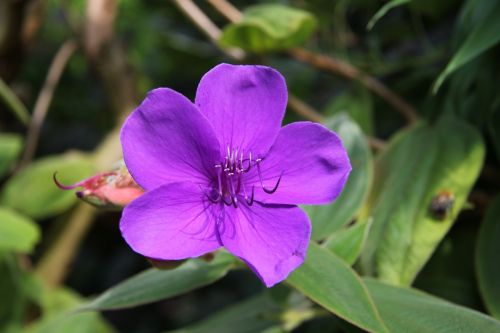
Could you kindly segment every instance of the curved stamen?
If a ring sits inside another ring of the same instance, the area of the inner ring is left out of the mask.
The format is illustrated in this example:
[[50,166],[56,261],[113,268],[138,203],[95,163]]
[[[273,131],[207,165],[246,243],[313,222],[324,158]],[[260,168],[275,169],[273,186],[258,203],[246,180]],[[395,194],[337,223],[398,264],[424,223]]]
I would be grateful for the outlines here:
[[271,189],[266,188],[263,183],[262,174],[260,168],[260,164],[259,164],[262,160],[263,159],[260,159],[256,160],[257,169],[259,178],[263,191],[268,194],[272,194],[276,192],[279,186],[283,173],[283,171],[280,175],[274,187]]
[[245,190],[245,199],[246,201],[249,206],[252,206],[254,202],[255,186],[252,186],[252,194],[250,200],[249,200]]
[[220,202],[221,198],[221,197],[220,193],[216,192],[217,196],[218,197],[214,199],[210,192],[205,189],[204,189],[200,186],[201,189],[206,196],[210,202],[215,203],[216,203]]

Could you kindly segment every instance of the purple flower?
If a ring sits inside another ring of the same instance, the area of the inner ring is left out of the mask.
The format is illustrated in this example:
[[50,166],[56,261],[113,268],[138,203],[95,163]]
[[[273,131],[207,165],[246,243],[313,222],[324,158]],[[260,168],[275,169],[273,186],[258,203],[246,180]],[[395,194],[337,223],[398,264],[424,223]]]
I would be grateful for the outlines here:
[[310,220],[297,204],[326,204],[339,196],[351,169],[348,157],[337,135],[321,125],[309,122],[296,122],[280,128],[287,102],[287,91],[284,79],[276,70],[267,67],[221,64],[209,71],[202,79],[198,87],[194,104],[181,94],[167,88],[159,88],[150,92],[140,106],[130,115],[122,129],[121,138],[125,162],[136,182],[147,192],[125,208],[120,223],[122,235],[133,250],[147,257],[162,260],[176,260],[199,256],[223,246],[230,252],[245,261],[268,287],[281,281],[304,261],[310,236]]

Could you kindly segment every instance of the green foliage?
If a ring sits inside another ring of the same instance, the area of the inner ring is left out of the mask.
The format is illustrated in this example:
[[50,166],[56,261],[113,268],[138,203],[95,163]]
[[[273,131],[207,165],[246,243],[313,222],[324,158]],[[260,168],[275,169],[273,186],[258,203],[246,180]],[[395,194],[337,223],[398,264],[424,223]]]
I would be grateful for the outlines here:
[[84,311],[93,310],[118,309],[126,308],[149,303],[160,300],[179,295],[202,286],[207,285],[216,281],[225,276],[235,261],[233,257],[227,253],[221,252],[212,261],[207,263],[202,260],[190,260],[183,264],[177,268],[170,270],[164,270],[150,269],[128,279],[105,292],[90,302],[82,306],[80,310]]
[[18,213],[9,209],[0,207],[0,251],[31,252],[34,246],[38,241],[40,237],[40,230],[34,221]]
[[22,143],[23,141],[21,136],[14,134],[4,133],[0,133],[0,177],[2,177],[5,173],[9,171],[10,167],[14,164],[20,153],[22,148]]
[[314,243],[310,243],[305,263],[293,272],[286,281],[293,287],[321,306],[338,316],[362,328],[372,332],[388,332],[362,280],[347,264],[332,253],[327,250],[322,248]]
[[500,267],[498,257],[500,253],[500,196],[497,196],[491,205],[486,214],[479,234],[476,255],[477,272],[481,294],[490,313],[498,319],[500,319]]
[[364,244],[369,232],[372,222],[371,220],[364,222],[358,222],[351,226],[345,227],[335,232],[325,241],[324,246],[326,248],[333,252],[347,263],[351,265],[356,261],[361,253]]
[[[446,234],[465,202],[466,198],[480,171],[484,157],[484,145],[478,132],[462,121],[449,117],[443,117],[434,125],[421,124],[396,136],[377,160],[374,186],[365,208],[365,214],[373,217],[374,221],[362,258],[364,269],[371,274],[376,272],[381,280],[394,284],[409,285],[431,255],[437,245]],[[443,210],[433,206],[441,201],[445,202]]]
[[444,70],[439,76],[433,86],[433,92],[436,93],[439,88],[449,75],[487,50],[498,43],[500,40],[500,34],[497,32],[500,31],[500,20],[497,18],[500,17],[500,3],[496,1],[496,4],[483,20],[480,21],[457,51]]
[[500,323],[492,318],[478,312],[450,303],[416,290],[391,286],[369,279],[364,281],[373,298],[382,318],[391,332],[419,333],[426,332],[453,333],[485,333],[500,332]]
[[76,195],[71,191],[62,191],[55,184],[53,180],[54,173],[57,172],[58,179],[64,184],[70,184],[81,180],[91,175],[94,167],[91,159],[87,156],[75,153],[60,155],[44,158],[33,163],[11,178],[6,184],[0,196],[0,204],[18,211],[32,218],[44,218],[64,211],[76,202]]
[[353,218],[366,196],[372,181],[372,157],[367,143],[358,125],[347,116],[341,113],[327,121],[326,126],[335,131],[341,138],[344,146],[348,152],[352,166],[352,170],[347,183],[343,192],[332,204],[321,206],[306,206],[305,209],[312,221],[313,225],[312,238],[317,240],[326,238],[333,232],[339,229]]
[[261,4],[249,8],[244,11],[243,19],[237,23],[231,24],[224,29],[220,39],[220,43],[225,46],[233,46],[241,48],[245,50],[259,53],[289,48],[299,45],[305,42],[314,30],[316,25],[316,21],[313,15],[305,11],[278,4]]
[[78,295],[70,290],[61,288],[50,291],[46,291],[41,299],[40,305],[42,310],[42,317],[27,327],[22,333],[81,333],[111,333],[116,332],[96,313],[75,313],[74,310],[82,302],[82,298]]

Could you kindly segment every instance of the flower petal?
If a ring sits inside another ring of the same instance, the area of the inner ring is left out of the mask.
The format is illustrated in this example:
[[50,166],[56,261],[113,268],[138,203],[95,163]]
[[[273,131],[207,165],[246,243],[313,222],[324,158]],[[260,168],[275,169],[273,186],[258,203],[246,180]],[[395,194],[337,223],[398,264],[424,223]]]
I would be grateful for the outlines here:
[[205,74],[199,84],[196,95],[195,103],[213,126],[221,144],[221,152],[225,155],[227,148],[236,149],[247,154],[251,151],[254,156],[260,156],[267,151],[274,141],[281,125],[287,102],[287,92],[285,80],[280,73],[271,68],[263,66],[220,64]]
[[125,207],[120,222],[120,230],[127,243],[136,252],[150,258],[164,260],[176,260],[199,256],[215,250],[221,246],[218,236],[216,222],[221,213],[219,208],[208,201],[198,185],[190,183],[172,183],[157,188],[144,194]]
[[271,194],[266,193],[262,190],[256,166],[248,174],[245,181],[247,186],[255,186],[255,200],[262,202],[281,204],[325,204],[336,198],[342,191],[351,169],[350,162],[346,151],[337,135],[322,125],[309,122],[295,122],[282,128],[273,146],[260,164],[261,173],[264,186],[271,190],[281,176],[279,185],[275,193]]
[[226,208],[224,222],[220,230],[221,241],[230,252],[244,260],[266,285],[270,287],[286,278],[288,274],[304,262],[310,235],[310,222],[306,214],[298,206],[276,205],[266,205],[255,202],[251,207],[244,204],[239,204],[238,208]]
[[209,178],[213,178],[214,172],[214,164],[220,161],[219,144],[212,127],[195,105],[182,95],[165,87],[150,91],[142,103],[128,118],[121,131],[121,139],[125,163],[134,179],[142,188],[149,190],[167,183],[183,181],[189,181],[202,184],[207,184]]

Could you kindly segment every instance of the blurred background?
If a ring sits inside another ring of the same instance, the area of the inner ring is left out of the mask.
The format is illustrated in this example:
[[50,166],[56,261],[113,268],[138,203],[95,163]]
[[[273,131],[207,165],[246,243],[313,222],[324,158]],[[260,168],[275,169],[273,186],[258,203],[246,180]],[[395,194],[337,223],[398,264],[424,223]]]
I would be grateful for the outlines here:
[[[53,184],[52,173],[56,171],[62,184],[70,184],[110,168],[122,157],[116,134],[125,116],[155,87],[169,87],[193,99],[199,78],[211,68],[220,62],[265,64],[278,69],[286,79],[291,99],[285,121],[307,120],[320,121],[344,112],[360,127],[373,153],[383,149],[393,134],[420,118],[432,122],[444,113],[461,118],[482,133],[486,146],[485,166],[469,200],[475,208],[465,211],[413,284],[417,287],[457,303],[483,311],[474,270],[474,247],[478,224],[499,185],[498,163],[499,141],[498,47],[489,48],[497,42],[487,40],[476,55],[468,54],[459,71],[450,70],[441,83],[438,79],[457,50],[480,22],[491,19],[491,12],[499,14],[497,1],[422,0],[416,1],[324,0],[254,1],[235,0],[231,2],[240,12],[252,5],[267,3],[278,4],[299,10],[307,16],[296,18],[301,32],[289,40],[253,45],[243,32],[228,31],[229,24],[241,20],[241,13],[224,7],[224,1],[96,0],[0,0],[0,76],[2,80],[0,107],[0,184],[3,188],[0,203],[10,212],[0,211],[0,221],[18,213],[36,222],[38,230],[21,233],[35,233],[24,248],[15,249],[15,255],[4,249],[0,254],[0,331],[20,331],[22,326],[40,319],[49,303],[56,314],[57,302],[70,304],[100,293],[138,272],[150,267],[150,263],[130,250],[118,231],[119,211],[97,210],[84,203],[78,203],[73,191],[61,191]],[[212,285],[170,299],[131,309],[103,312],[105,323],[118,332],[146,333],[174,330],[196,322],[264,290],[263,285],[248,270],[236,270]],[[319,316],[294,326],[294,332],[336,332],[356,332],[355,328],[333,316]],[[42,291],[47,287],[65,286],[66,294],[47,301]],[[34,163],[40,163],[35,171],[19,180],[12,180]],[[81,332],[96,332],[100,330],[81,326]],[[280,297],[280,288],[274,288],[271,297]],[[380,11],[387,2],[392,5]],[[101,332],[113,331],[108,327]]]

